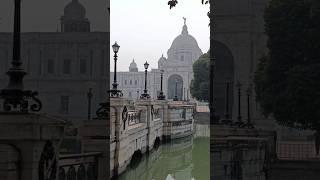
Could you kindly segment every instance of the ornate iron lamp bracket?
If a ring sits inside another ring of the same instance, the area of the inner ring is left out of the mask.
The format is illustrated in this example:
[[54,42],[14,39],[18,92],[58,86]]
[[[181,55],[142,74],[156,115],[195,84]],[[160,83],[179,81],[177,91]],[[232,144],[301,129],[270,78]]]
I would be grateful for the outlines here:
[[99,105],[101,106],[97,109],[96,114],[98,119],[105,119],[109,117],[109,103],[100,103]]
[[[19,112],[26,113],[30,111],[35,112],[39,112],[42,108],[42,103],[37,96],[38,96],[38,92],[34,91],[26,90],[21,90],[17,89],[17,90],[8,89],[4,89],[0,91],[0,98],[3,99],[3,111],[6,112]],[[33,103],[30,102],[34,101],[33,102]]]
[[109,92],[111,98],[118,98],[123,96],[123,94],[121,90],[115,89],[111,89]]

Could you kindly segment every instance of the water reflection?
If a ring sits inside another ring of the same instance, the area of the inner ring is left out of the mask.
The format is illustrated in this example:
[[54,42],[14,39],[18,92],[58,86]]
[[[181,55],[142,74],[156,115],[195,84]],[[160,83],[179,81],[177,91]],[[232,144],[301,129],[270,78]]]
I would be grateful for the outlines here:
[[210,161],[209,157],[209,137],[199,136],[191,137],[190,137],[172,141],[168,143],[162,145],[157,149],[153,151],[147,155],[144,155],[138,165],[128,167],[127,171],[118,178],[121,180],[206,180],[210,178],[209,165]]

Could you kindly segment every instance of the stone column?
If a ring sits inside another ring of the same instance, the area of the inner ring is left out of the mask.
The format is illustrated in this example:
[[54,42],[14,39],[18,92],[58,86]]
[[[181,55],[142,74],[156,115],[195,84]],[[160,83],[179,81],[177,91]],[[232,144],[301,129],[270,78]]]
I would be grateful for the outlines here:
[[163,127],[162,138],[165,142],[168,138],[168,132],[170,131],[170,127],[168,125],[169,120],[168,119],[168,101],[164,100],[160,100],[157,102],[161,107],[162,105],[162,117]]
[[146,151],[149,152],[147,151],[151,150],[152,144],[153,143],[151,138],[153,138],[150,135],[153,125],[152,117],[151,112],[151,106],[153,105],[153,101],[150,99],[146,99],[148,100],[143,100],[137,101],[136,105],[139,106],[146,106],[147,108],[146,116],[146,120],[147,128],[146,126],[147,132],[147,136],[146,140],[147,142],[147,146]]
[[[8,162],[9,164],[0,160],[0,179],[3,180],[45,180],[45,176],[52,177],[57,176],[58,170],[59,148],[60,143],[63,138],[65,123],[64,121],[38,114],[9,113],[11,114],[0,113],[0,154],[6,154],[10,155],[9,159],[17,163]],[[16,165],[14,173],[8,172],[10,163]]]

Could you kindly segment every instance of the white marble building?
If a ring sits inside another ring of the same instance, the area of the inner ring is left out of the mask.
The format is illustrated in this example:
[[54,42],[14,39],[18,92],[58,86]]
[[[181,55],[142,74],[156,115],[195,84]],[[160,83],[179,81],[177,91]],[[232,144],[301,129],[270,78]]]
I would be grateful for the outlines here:
[[[147,79],[148,80],[147,85],[148,92],[153,99],[156,99],[160,91],[160,69],[164,70],[163,79],[163,89],[165,96],[169,99],[173,99],[176,94],[176,81],[177,83],[177,96],[179,100],[190,99],[192,98],[190,94],[190,84],[193,77],[193,71],[192,66],[195,61],[202,55],[202,51],[201,51],[195,38],[189,34],[187,25],[185,20],[182,30],[181,34],[175,38],[167,52],[167,58],[162,55],[158,61],[158,69],[152,69],[148,72]],[[143,94],[145,79],[144,69],[139,71],[136,64],[133,59],[127,72],[117,72],[118,88],[122,90],[124,94],[124,97],[134,100],[138,98],[142,92]],[[113,79],[113,72],[111,72],[110,77],[110,87],[112,87]]]
[[[60,19],[61,30],[57,33],[55,29],[51,32],[38,32],[22,33],[21,38],[21,56],[24,69],[28,73],[25,79],[25,89],[35,90],[39,92],[39,97],[43,104],[42,112],[61,117],[65,119],[74,120],[82,120],[87,119],[88,111],[88,100],[87,93],[92,87],[92,104],[91,113],[93,118],[99,103],[106,100],[109,81],[109,34],[109,23],[106,21],[108,31],[102,32],[98,32],[91,29],[90,21],[86,16],[86,8],[77,0],[69,0],[70,2],[65,6],[63,15]],[[8,77],[6,73],[11,66],[12,54],[12,33],[0,33],[0,88],[5,88],[8,83]],[[106,6],[106,18],[109,22],[109,13]]]

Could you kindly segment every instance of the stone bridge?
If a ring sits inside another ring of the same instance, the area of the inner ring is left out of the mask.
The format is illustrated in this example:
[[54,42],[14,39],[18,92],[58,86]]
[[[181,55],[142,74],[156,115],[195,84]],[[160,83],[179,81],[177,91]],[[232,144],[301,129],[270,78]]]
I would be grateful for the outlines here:
[[132,101],[120,98],[111,98],[110,117],[110,131],[110,165],[111,175],[121,174],[133,158],[141,156],[144,153],[151,151],[154,147],[159,145],[161,140],[169,140],[188,136],[192,134],[194,130],[193,129],[195,104],[190,102],[170,101],[165,101],[143,100],[134,102]]

